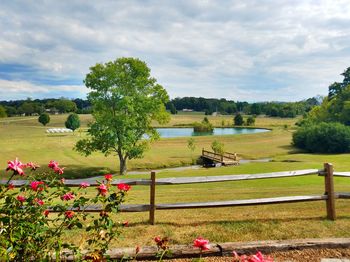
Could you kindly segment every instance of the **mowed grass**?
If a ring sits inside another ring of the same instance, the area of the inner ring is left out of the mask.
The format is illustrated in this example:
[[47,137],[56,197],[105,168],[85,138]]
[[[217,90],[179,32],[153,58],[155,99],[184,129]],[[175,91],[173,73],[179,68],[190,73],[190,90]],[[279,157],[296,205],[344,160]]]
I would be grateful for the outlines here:
[[[52,159],[57,160],[62,166],[66,167],[66,177],[83,177],[92,176],[108,172],[117,173],[119,168],[119,162],[117,157],[113,155],[106,157],[101,153],[95,153],[86,158],[72,149],[78,140],[86,136],[86,126],[93,118],[89,115],[80,115],[82,128],[74,133],[50,134],[44,132],[50,127],[63,127],[67,115],[53,115],[49,124],[45,127],[39,124],[36,117],[25,117],[9,118],[0,120],[0,160],[5,164],[7,160],[19,157],[23,162],[32,161],[44,166]],[[213,140],[217,139],[225,144],[226,151],[238,153],[243,158],[264,158],[287,154],[295,149],[290,146],[291,136],[291,130],[284,128],[284,125],[291,126],[295,119],[285,119],[257,118],[257,126],[272,128],[274,131],[259,134],[239,135],[195,137],[196,149],[193,155],[195,158],[199,157],[202,148],[209,149]],[[145,153],[143,159],[135,159],[128,162],[129,170],[148,169],[188,165],[192,162],[191,153],[187,146],[188,137],[183,138],[161,139],[151,145],[150,150]],[[202,119],[202,115],[186,115],[174,115],[166,126],[173,126],[181,123],[186,125]],[[232,121],[232,116],[209,116],[209,120],[217,126],[221,125],[222,120],[227,122]]]
[[[196,236],[206,237],[212,242],[243,241],[323,237],[349,237],[350,227],[350,202],[345,200],[337,200],[336,204],[338,219],[333,222],[326,219],[325,202],[317,202],[268,205],[262,206],[156,211],[156,226],[147,225],[148,213],[122,213],[115,217],[118,222],[129,221],[129,226],[122,229],[122,237],[114,240],[113,246],[153,245],[153,238],[157,235],[170,237],[172,244],[190,244]],[[237,152],[241,157],[254,159],[263,158],[271,158],[272,162],[260,163],[248,163],[237,166],[205,169],[169,170],[157,172],[157,177],[208,176],[263,173],[314,168],[321,169],[324,162],[333,162],[336,171],[350,171],[350,154],[326,155],[301,153],[291,146],[291,138],[296,119],[283,119],[258,117],[255,126],[271,128],[271,132],[248,135],[242,135],[195,137],[197,147],[193,155],[198,157],[202,148],[209,149],[214,138],[224,143],[226,151]],[[51,122],[46,128],[37,123],[37,117],[0,119],[0,159],[3,166],[2,170],[6,169],[6,161],[18,157],[25,162],[30,161],[36,162],[44,166],[52,159],[59,161],[61,165],[66,167],[65,177],[87,177],[110,172],[118,172],[118,159],[113,156],[105,157],[98,152],[87,158],[72,150],[74,144],[87,134],[78,131],[74,134],[45,134],[47,127],[64,127],[65,115],[52,116]],[[313,176],[247,181],[170,186],[156,186],[156,203],[199,202],[299,195],[321,195],[324,191],[323,177]],[[143,159],[129,161],[129,168],[135,170],[187,165],[191,163],[191,154],[187,146],[187,138],[176,138],[172,139],[162,139],[153,144]],[[149,188],[145,186],[134,186],[128,195],[126,204],[136,204],[149,203]],[[203,115],[184,114],[173,116],[168,126],[187,125],[203,119]],[[350,192],[350,179],[336,177],[335,182],[336,192]],[[209,120],[217,126],[221,126],[222,120],[231,125],[233,116],[209,116]],[[78,230],[67,231],[65,238],[70,239],[83,240],[85,233]],[[149,171],[142,174],[129,174],[124,178],[149,178]],[[81,115],[83,130],[92,119],[90,115]],[[96,189],[90,187],[87,194],[92,195],[96,193]],[[71,236],[80,235],[79,239]]]

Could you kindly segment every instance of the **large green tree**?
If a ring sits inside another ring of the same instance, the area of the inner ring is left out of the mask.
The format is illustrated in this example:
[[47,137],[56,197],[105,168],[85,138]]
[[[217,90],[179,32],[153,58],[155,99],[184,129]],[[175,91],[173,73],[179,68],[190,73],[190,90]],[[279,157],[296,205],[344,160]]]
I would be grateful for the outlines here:
[[145,150],[147,149],[149,142],[159,138],[157,131],[151,126],[151,122],[155,121],[162,124],[169,121],[169,115],[166,111],[165,106],[169,99],[167,92],[161,85],[157,84],[156,79],[150,76],[150,70],[144,61],[133,58],[121,58],[104,64],[97,64],[91,68],[84,81],[85,85],[91,90],[88,97],[93,109],[94,122],[89,126],[88,133],[88,138],[78,141],[75,148],[86,155],[88,155],[95,151],[101,151],[106,155],[115,154],[119,157],[120,167],[120,173],[125,175],[127,168],[127,160],[142,157]]

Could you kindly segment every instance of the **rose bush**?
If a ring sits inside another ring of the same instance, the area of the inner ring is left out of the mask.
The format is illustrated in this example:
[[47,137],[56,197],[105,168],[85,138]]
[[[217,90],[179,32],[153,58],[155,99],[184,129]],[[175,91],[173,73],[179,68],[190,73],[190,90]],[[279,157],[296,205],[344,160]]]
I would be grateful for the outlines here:
[[[0,260],[26,261],[30,259],[35,260],[50,260],[54,254],[58,261],[63,250],[71,250],[77,259],[102,259],[112,239],[120,234],[119,227],[123,226],[111,218],[111,214],[118,213],[120,205],[125,200],[126,192],[130,189],[130,185],[120,184],[116,188],[111,186],[112,175],[108,174],[98,186],[94,197],[87,197],[88,183],[82,183],[75,191],[65,185],[62,176],[64,169],[55,161],[51,161],[48,165],[50,172],[36,173],[39,166],[31,162],[24,164],[17,159],[13,161],[8,161],[7,172],[12,172],[7,183],[0,185],[0,226]],[[62,236],[67,230],[79,229],[87,231],[86,238],[88,250],[84,257],[77,246],[67,240],[63,240]],[[17,188],[10,182],[16,175],[25,176],[28,183]],[[99,205],[101,211],[98,216],[84,211],[90,205]]]

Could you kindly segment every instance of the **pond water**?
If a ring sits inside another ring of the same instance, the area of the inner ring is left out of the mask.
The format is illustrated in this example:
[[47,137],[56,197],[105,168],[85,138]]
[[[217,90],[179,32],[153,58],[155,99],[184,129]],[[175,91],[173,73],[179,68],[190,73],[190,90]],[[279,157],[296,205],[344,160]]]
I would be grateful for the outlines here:
[[193,136],[200,136],[219,135],[223,135],[244,134],[250,134],[266,132],[271,131],[267,129],[242,128],[214,128],[213,132],[212,133],[204,132],[194,132],[193,128],[157,128],[157,130],[162,138],[188,137]]

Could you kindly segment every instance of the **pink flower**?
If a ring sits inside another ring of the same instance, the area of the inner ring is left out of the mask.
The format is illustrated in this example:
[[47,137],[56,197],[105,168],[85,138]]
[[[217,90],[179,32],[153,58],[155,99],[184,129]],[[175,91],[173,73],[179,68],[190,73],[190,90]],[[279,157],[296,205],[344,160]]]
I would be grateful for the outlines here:
[[74,217],[75,213],[74,211],[65,211],[65,217],[70,219]]
[[11,170],[15,171],[14,172],[14,174],[24,175],[23,167],[24,169],[25,165],[22,164],[18,159],[17,157],[14,161],[8,161],[8,166],[6,170],[6,171]]
[[44,205],[44,201],[40,199],[36,198],[34,200],[37,204],[41,206]]
[[32,162],[29,162],[24,166],[29,167],[33,170],[35,170],[41,166],[37,165]]
[[210,249],[209,240],[204,239],[200,237],[197,237],[194,241],[193,245],[196,247],[197,247],[201,249],[201,251],[205,250],[209,250]]
[[58,167],[53,168],[54,172],[60,175],[62,175],[64,172],[64,168],[61,168],[57,166]]
[[53,169],[58,168],[58,164],[59,166],[58,162],[57,162],[53,160],[51,160],[48,165],[49,168]]
[[44,190],[44,184],[45,186],[44,182],[40,181],[32,181],[30,184],[31,189],[34,191],[40,191]]
[[85,182],[83,182],[80,184],[80,188],[86,188],[90,186],[90,184]]
[[25,200],[26,202],[26,197],[21,195],[18,195],[17,198],[17,200],[21,202],[22,204]]
[[254,255],[249,256],[245,255],[243,255],[239,256],[234,250],[233,254],[234,262],[273,262],[273,259],[270,257],[269,256],[265,257],[264,256],[260,251],[258,252]]
[[112,174],[105,174],[104,176],[107,181],[111,181],[112,179]]
[[69,192],[70,193],[67,193],[62,196],[61,197],[62,200],[68,201],[74,199],[74,194]]
[[131,186],[127,184],[121,183],[117,185],[117,188],[122,191],[127,191],[131,189]]
[[65,178],[61,178],[60,181],[63,185],[65,182]]
[[9,183],[8,186],[8,190],[11,190],[15,188],[16,187],[12,184],[14,183]]
[[50,212],[49,210],[45,210],[43,213],[45,217],[49,217],[48,216]]
[[100,184],[97,188],[99,191],[99,195],[100,193],[103,197],[104,196],[108,193],[108,189],[106,185],[105,184]]

